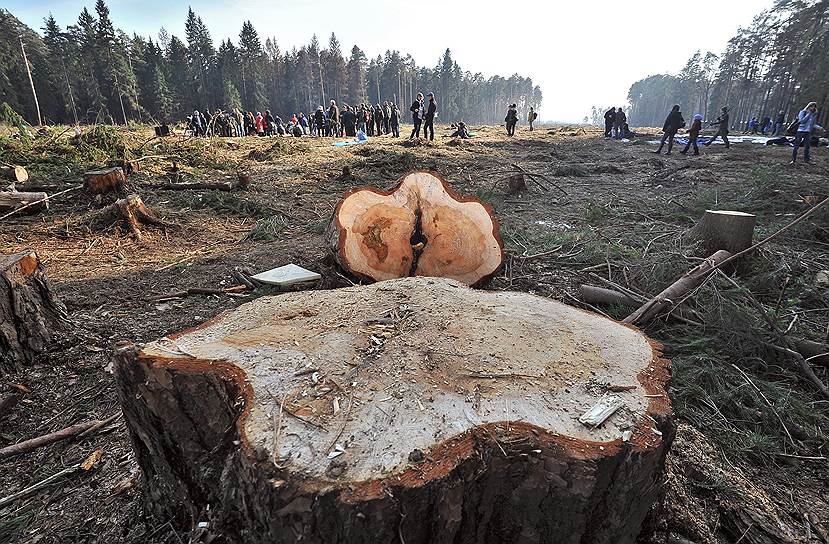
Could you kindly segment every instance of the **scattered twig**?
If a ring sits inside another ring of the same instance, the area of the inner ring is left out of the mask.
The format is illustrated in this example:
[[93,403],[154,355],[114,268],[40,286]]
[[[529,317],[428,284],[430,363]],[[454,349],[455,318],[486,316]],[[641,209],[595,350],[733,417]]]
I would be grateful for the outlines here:
[[782,418],[769,400],[762,391],[750,378],[744,371],[734,364],[730,365],[739,372],[747,382],[761,397],[777,418],[786,434],[792,446],[797,447],[791,434]]
[[13,494],[0,499],[0,509],[20,499],[25,498],[50,485],[60,480],[66,476],[74,474],[78,472],[90,470],[94,465],[102,456],[102,450],[96,450],[83,461],[66,468],[44,479]]
[[97,430],[115,419],[119,414],[102,421],[98,420],[89,421],[62,429],[58,431],[10,445],[4,448],[0,449],[0,459],[2,459],[23,453],[27,453],[44,446],[76,436],[80,436],[84,433],[93,429]]

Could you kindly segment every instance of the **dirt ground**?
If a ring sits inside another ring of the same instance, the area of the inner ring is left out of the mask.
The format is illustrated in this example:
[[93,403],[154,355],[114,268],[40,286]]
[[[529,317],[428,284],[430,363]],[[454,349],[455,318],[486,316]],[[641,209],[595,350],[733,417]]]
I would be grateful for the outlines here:
[[[461,194],[474,194],[495,206],[507,252],[505,268],[485,288],[526,291],[581,306],[577,288],[597,275],[635,289],[669,284],[679,271],[696,265],[680,240],[707,206],[741,203],[747,208],[759,204],[757,237],[767,235],[829,192],[829,154],[825,148],[813,149],[814,166],[788,166],[790,149],[747,144],[705,147],[699,157],[653,155],[648,136],[629,143],[604,140],[597,129],[555,126],[520,131],[509,139],[502,127],[474,127],[472,140],[451,140],[449,127],[440,127],[432,144],[380,136],[363,145],[335,148],[329,139],[262,138],[197,140],[174,137],[162,144],[144,129],[122,134],[127,147],[142,158],[140,172],[130,177],[130,190],[175,228],[145,227],[140,243],[125,228],[90,229],[84,218],[105,204],[78,190],[56,198],[48,213],[0,220],[0,254],[31,248],[38,252],[59,296],[68,309],[71,325],[41,364],[0,378],[0,395],[23,390],[22,400],[0,424],[0,447],[91,419],[103,419],[120,411],[109,366],[119,342],[146,342],[199,323],[264,293],[192,296],[159,301],[153,299],[190,287],[228,287],[237,284],[231,273],[238,266],[258,272],[292,262],[322,274],[315,289],[329,289],[351,285],[329,255],[322,236],[335,204],[345,191],[360,184],[387,188],[412,168],[439,171]],[[714,430],[727,423],[741,430],[740,422],[699,420],[690,410],[678,410],[679,433],[668,463],[665,498],[654,510],[645,540],[665,542],[738,542],[774,542],[752,538],[755,525],[780,522],[790,528],[795,542],[829,542],[829,403],[805,381],[792,382],[787,373],[780,383],[813,412],[798,447],[780,455],[756,450],[732,453]],[[96,434],[0,461],[0,496],[8,495],[85,458],[97,448],[104,452],[99,464],[0,510],[0,542],[186,542],[192,535],[174,532],[168,520],[147,518],[142,511],[138,471],[122,419]],[[769,244],[762,258],[796,267],[789,275],[804,280],[792,308],[802,316],[795,327],[811,339],[827,332],[829,296],[811,286],[816,272],[829,269],[829,231],[819,222]],[[234,179],[238,169],[251,174],[251,188],[229,192],[162,190],[160,182],[169,178],[173,161],[185,179]],[[73,185],[86,165],[39,162],[29,168],[34,182]],[[509,192],[506,178],[514,172],[513,164],[544,176],[520,192]],[[663,278],[656,268],[626,264],[656,262],[670,253],[683,264]],[[679,372],[672,392],[684,407],[695,394]],[[647,331],[672,353],[673,329],[664,324]],[[827,369],[815,366],[816,374],[827,382]],[[619,309],[593,308],[624,318]],[[686,341],[675,349],[683,357]],[[733,518],[749,520],[734,526]]]

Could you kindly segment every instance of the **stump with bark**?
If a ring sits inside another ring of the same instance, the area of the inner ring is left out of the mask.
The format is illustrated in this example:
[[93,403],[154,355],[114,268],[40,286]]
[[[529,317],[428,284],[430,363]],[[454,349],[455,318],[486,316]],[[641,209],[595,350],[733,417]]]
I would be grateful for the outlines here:
[[17,254],[0,258],[0,374],[19,369],[23,366],[33,364],[46,354],[56,332],[62,330],[66,316],[66,311],[55,295],[37,255],[34,251],[25,251]]
[[704,251],[709,254],[722,249],[734,254],[749,248],[752,244],[754,229],[757,216],[743,212],[724,210],[706,210],[698,225],[692,230],[692,236],[701,240]]
[[500,238],[498,223],[491,208],[474,197],[461,197],[438,174],[431,172],[414,172],[405,176],[393,189],[386,191],[365,187],[349,191],[336,207],[329,229],[329,244],[338,262],[346,271],[363,280],[377,281],[410,276],[446,277],[471,285],[479,284],[492,277],[501,266],[503,258],[503,244]]
[[47,193],[43,192],[0,191],[0,212],[10,212],[19,208],[26,206],[26,209],[21,211],[27,214],[32,214],[47,210],[49,206]]
[[131,194],[100,210],[93,215],[89,221],[91,228],[105,228],[117,223],[124,223],[137,241],[142,239],[141,225],[151,225],[169,228],[175,226],[156,217],[154,213],[146,206],[140,196]]
[[[147,508],[184,529],[196,521],[208,521],[210,531],[231,541],[253,543],[485,542],[632,543],[661,485],[664,457],[674,434],[666,388],[667,363],[642,332],[548,299],[522,293],[475,291],[456,281],[436,278],[406,278],[336,290],[300,292],[258,299],[201,326],[143,346],[122,349],[114,371],[125,418],[144,478]],[[618,408],[599,426],[581,424],[579,417],[600,402]]]
[[6,166],[0,167],[0,177],[11,181],[20,183],[25,182],[30,178],[27,171],[24,167],[17,165]]
[[122,167],[109,167],[107,168],[88,171],[84,173],[84,185],[86,189],[95,194],[103,194],[115,191],[119,191],[124,188],[126,181],[126,176]]

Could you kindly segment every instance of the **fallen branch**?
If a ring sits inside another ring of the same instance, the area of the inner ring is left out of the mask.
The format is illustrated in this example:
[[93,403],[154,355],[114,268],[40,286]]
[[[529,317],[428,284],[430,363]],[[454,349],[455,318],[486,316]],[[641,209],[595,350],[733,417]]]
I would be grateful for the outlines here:
[[581,285],[580,290],[581,300],[588,303],[598,303],[603,304],[625,306],[629,307],[634,306],[639,302],[625,294],[614,290],[588,285]]
[[25,498],[50,485],[60,480],[64,477],[82,471],[88,471],[99,461],[103,454],[102,450],[96,450],[83,461],[62,470],[34,484],[6,497],[0,498],[0,509],[20,499]]
[[708,278],[720,265],[731,257],[731,253],[721,249],[712,255],[695,268],[687,272],[675,282],[624,319],[623,323],[639,325],[645,324],[672,307],[676,307],[677,302]]
[[83,187],[82,185],[78,185],[64,190],[54,194],[48,195],[44,198],[40,200],[28,203],[2,216],[0,216],[0,220],[3,220],[16,214],[21,211],[48,201],[50,199],[55,197],[66,193],[72,191],[79,189]]
[[77,436],[86,436],[88,431],[98,430],[118,417],[120,412],[104,420],[93,420],[71,426],[58,431],[14,444],[0,449],[0,459],[8,458],[12,456],[30,452],[44,446],[68,439]]
[[552,185],[558,190],[565,195],[569,194],[559,185],[545,176],[529,172],[516,163],[512,163],[511,166],[518,170],[526,176],[544,190],[549,191],[548,187],[540,182],[538,178],[539,178]]
[[195,287],[184,290],[171,293],[166,295],[162,295],[151,298],[152,301],[159,302],[179,298],[184,298],[191,295],[197,295],[201,294],[208,295],[217,295],[241,292],[249,288],[247,285],[237,285],[227,288],[205,288]]

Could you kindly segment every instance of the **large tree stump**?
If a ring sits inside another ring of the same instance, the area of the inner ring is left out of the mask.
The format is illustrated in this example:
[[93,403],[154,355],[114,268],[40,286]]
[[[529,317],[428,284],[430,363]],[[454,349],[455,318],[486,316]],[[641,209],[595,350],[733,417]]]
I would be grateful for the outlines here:
[[24,365],[33,364],[46,353],[53,339],[54,333],[61,329],[66,315],[65,309],[56,297],[37,255],[34,251],[25,251],[14,255],[0,258],[0,373],[19,369]]
[[[200,520],[232,542],[267,543],[483,542],[632,543],[661,485],[664,457],[674,434],[666,391],[667,363],[642,332],[548,299],[522,293],[475,291],[456,281],[434,278],[407,278],[336,290],[301,292],[257,299],[194,329],[143,346],[123,349],[114,371],[127,425],[145,478],[147,507],[182,528]],[[601,400],[622,402],[623,406],[596,428],[581,424],[578,418]]]
[[2,191],[0,194],[0,212],[10,212],[26,205],[25,213],[32,214],[47,210],[49,206],[48,201],[48,195],[44,192],[29,192],[7,191]]
[[491,208],[474,197],[461,197],[436,173],[414,172],[405,176],[393,189],[386,191],[365,187],[349,191],[336,207],[329,229],[329,244],[339,264],[347,271],[364,280],[375,281],[411,276],[447,277],[471,285],[479,284],[489,278],[500,268],[503,258],[503,245],[498,232],[498,223]]
[[757,216],[743,212],[723,210],[706,210],[698,225],[692,230],[692,235],[700,240],[706,253],[710,254],[722,249],[734,254],[749,248],[752,244],[754,229]]
[[84,173],[84,185],[86,189],[95,194],[102,194],[114,191],[119,191],[123,189],[125,185],[126,179],[125,170],[121,167],[110,167],[101,169],[88,171]]

